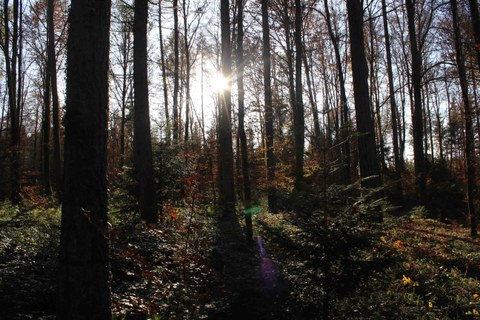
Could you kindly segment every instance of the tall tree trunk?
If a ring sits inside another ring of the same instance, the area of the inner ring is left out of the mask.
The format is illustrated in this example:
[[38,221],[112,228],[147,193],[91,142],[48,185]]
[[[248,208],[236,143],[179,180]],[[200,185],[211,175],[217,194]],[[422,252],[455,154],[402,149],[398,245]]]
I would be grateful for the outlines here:
[[45,68],[45,73],[43,81],[43,112],[42,135],[43,136],[42,143],[42,154],[43,158],[42,173],[44,194],[47,196],[51,195],[50,167],[50,139],[51,117],[51,101],[50,97],[51,91],[50,78],[50,72],[48,66],[48,57],[47,62]]
[[125,164],[125,133],[126,119],[127,97],[128,96],[127,89],[127,67],[125,62],[122,67],[123,68],[122,93],[121,117],[120,138],[120,168],[123,168]]
[[470,11],[471,15],[472,23],[475,39],[475,47],[474,45],[477,54],[477,58],[478,68],[480,68],[480,17],[478,5],[478,1],[476,0],[469,0]]
[[134,37],[134,97],[135,101],[134,122],[134,164],[138,187],[138,200],[140,213],[143,219],[150,223],[158,221],[156,199],[156,190],[153,171],[153,161],[150,124],[148,93],[147,45],[147,28],[148,6],[148,0],[135,0],[134,25],[133,29]]
[[59,128],[60,124],[59,117],[59,109],[60,111],[57,80],[57,73],[56,60],[55,45],[54,22],[54,0],[48,0],[47,17],[47,21],[48,39],[47,43],[48,49],[48,62],[49,74],[51,78],[52,115],[53,119],[53,154],[57,196],[61,202],[62,190],[62,178],[61,167],[60,144],[60,132]]
[[120,140],[120,167],[123,168],[126,162],[126,136],[126,113],[129,102],[132,103],[133,99],[132,98],[133,93],[132,90],[132,73],[130,65],[132,48],[132,28],[130,26],[122,28],[122,62],[122,86],[121,97],[122,101],[121,110],[121,117]]
[[263,39],[263,48],[262,52],[263,60],[263,73],[264,89],[265,117],[266,154],[267,170],[268,198],[268,204],[270,212],[276,212],[276,197],[275,172],[274,143],[274,120],[272,96],[271,73],[271,58],[270,37],[270,33],[268,11],[268,0],[262,0],[261,3]]
[[[477,134],[480,138],[480,110],[478,102],[477,80],[475,78],[475,70],[473,66],[471,66],[470,69],[470,73],[472,81],[474,105],[474,111],[471,112],[475,114],[476,125],[477,133]],[[477,143],[477,148],[478,146],[478,141]]]
[[380,173],[376,150],[374,123],[371,110],[370,104],[368,84],[368,69],[365,55],[363,25],[363,9],[360,0],[347,0],[347,7],[350,39],[351,59],[353,78],[354,96],[358,135],[359,165],[360,163],[360,176],[362,179],[362,187],[367,188],[378,188],[381,184]]
[[456,57],[456,62],[458,70],[462,97],[464,109],[465,137],[465,151],[467,186],[467,199],[469,215],[471,227],[471,237],[477,237],[477,224],[474,199],[475,200],[476,183],[475,160],[475,151],[473,125],[472,117],[473,117],[469,99],[468,85],[465,64],[465,60],[462,47],[459,23],[458,18],[458,11],[457,0],[450,0],[451,5],[455,45]]
[[334,48],[335,59],[338,75],[340,91],[341,112],[342,126],[342,137],[341,137],[343,149],[344,161],[343,165],[344,167],[343,182],[347,184],[351,183],[350,164],[350,142],[349,138],[350,134],[350,121],[347,96],[346,94],[343,64],[338,43],[338,38],[334,31],[332,24],[330,12],[328,4],[328,0],[324,0],[325,12],[325,17],[327,24],[328,34]]
[[381,118],[381,111],[379,99],[378,74],[378,71],[376,66],[377,62],[377,58],[375,38],[375,33],[374,18],[372,14],[371,10],[369,10],[369,15],[368,19],[369,25],[369,41],[370,47],[368,61],[370,65],[370,71],[369,75],[370,83],[370,102],[374,116],[374,126],[376,129],[376,134],[377,148],[379,155],[379,159],[381,172],[385,172],[386,168],[384,147],[385,143],[384,142]]
[[421,91],[422,71],[422,61],[421,54],[418,49],[415,21],[415,8],[412,0],[405,0],[407,11],[408,26],[412,64],[412,79],[414,104],[413,109],[413,135],[414,163],[416,186],[416,192],[418,196],[418,203],[422,205],[426,204],[426,170],[425,157],[423,143],[423,120],[422,97]]
[[190,79],[191,67],[190,46],[188,38],[188,27],[186,3],[187,0],[182,0],[183,10],[184,33],[183,35],[184,39],[185,61],[185,104],[186,108],[185,113],[185,133],[184,137],[185,139],[185,143],[189,141],[190,119],[191,115],[190,114],[190,107],[191,102],[190,89]]
[[[288,88],[290,109],[294,112],[295,108],[296,99],[295,86],[295,80],[294,57],[291,39],[291,33],[292,23],[290,17],[290,0],[283,0],[283,16],[284,22],[283,29],[284,27],[285,38],[287,67]],[[279,126],[281,130],[282,126]],[[281,117],[278,118],[281,120]]]
[[[245,96],[244,85],[244,57],[243,40],[244,36],[243,17],[243,11],[244,5],[243,0],[238,0],[237,26],[238,30],[237,39],[237,74],[238,96],[238,119],[239,123],[238,126],[240,145],[243,182],[243,187],[245,207],[247,210],[251,205],[251,189],[248,154],[247,141],[245,129],[245,104],[244,100]],[[246,214],[246,225],[250,231],[247,230],[247,238],[252,239],[251,228],[251,215]]]
[[[250,170],[248,155],[247,138],[246,138],[244,118],[245,118],[245,105],[244,100],[245,96],[244,85],[244,55],[243,42],[244,38],[243,11],[244,5],[243,0],[238,0],[237,26],[238,30],[237,39],[237,67],[238,103],[238,120],[239,122],[238,127],[240,144],[241,162],[241,167],[243,179],[244,203],[245,209],[250,209],[251,205],[251,193]],[[246,237],[248,241],[253,241],[253,235],[252,216],[249,211],[245,211]]]
[[[10,161],[11,181],[10,198],[12,202],[17,203],[19,200],[19,164],[20,158],[19,154],[20,140],[20,125],[19,120],[20,116],[20,112],[16,97],[17,95],[16,89],[17,79],[18,35],[18,22],[19,4],[18,0],[13,0],[13,33],[10,32],[9,21],[10,16],[9,1],[5,0],[3,9],[4,13],[4,22],[3,47],[5,62],[6,79],[8,92],[8,100],[10,121],[9,125],[10,133],[10,148],[9,153]],[[11,42],[11,51],[10,49]]]
[[166,137],[167,145],[169,145],[171,140],[171,122],[169,113],[168,94],[167,80],[166,69],[166,63],[165,59],[163,39],[162,24],[162,0],[159,0],[158,10],[159,20],[159,42],[160,50],[161,66],[161,70],[163,85],[163,90],[164,106],[166,125]]
[[303,62],[304,64],[306,78],[307,82],[308,92],[308,96],[313,116],[314,133],[313,142],[313,147],[316,151],[318,156],[320,153],[320,141],[321,133],[317,106],[316,95],[314,91],[314,75],[311,69],[310,65],[312,58],[310,52],[308,59],[306,54],[304,54]]
[[229,82],[225,89],[220,94],[220,104],[218,128],[219,152],[219,169],[220,187],[219,204],[224,217],[233,217],[235,213],[234,172],[233,165],[232,132],[231,109],[231,89],[230,85],[231,77],[231,54],[230,29],[230,19],[229,0],[221,0],[220,10],[221,20],[221,71],[224,78]]
[[[38,142],[38,136],[39,116],[40,114],[38,106],[35,110],[35,114],[34,129],[33,137],[34,141],[33,142],[32,163],[32,168],[36,168],[38,167],[37,162],[37,154],[38,150],[37,146]],[[1,133],[2,131],[1,124],[3,121],[3,112],[4,110],[2,108],[2,119],[0,119],[0,139],[2,135]],[[1,173],[0,175],[0,179],[2,177]]]
[[295,184],[294,188],[298,191],[302,189],[304,168],[304,137],[305,125],[303,99],[302,66],[303,54],[302,31],[303,22],[302,21],[302,9],[301,0],[295,0],[295,48],[296,52],[295,59],[295,92],[294,125],[295,157]]
[[109,264],[107,206],[107,187],[106,170],[108,98],[110,0],[72,0],[69,18],[69,33],[67,49],[67,104],[65,120],[65,166],[60,247],[58,287],[57,319],[89,319],[108,320],[112,318],[110,306]]
[[[443,128],[441,120],[440,105],[439,101],[438,100],[438,94],[436,94],[435,97],[436,101],[435,106],[435,118],[437,125],[437,137],[439,149],[439,155],[441,163],[444,163],[443,139]],[[439,93],[436,84],[434,84],[435,92]]]
[[402,195],[403,191],[402,190],[401,175],[403,170],[402,165],[400,158],[399,144],[398,140],[399,133],[397,121],[397,115],[398,111],[395,97],[394,80],[392,65],[391,47],[387,13],[386,1],[382,0],[382,8],[383,26],[385,37],[385,47],[387,63],[387,68],[388,82],[389,92],[390,110],[392,125],[392,136],[393,148],[395,171],[395,178],[397,181],[396,186],[398,195]]
[[174,76],[173,109],[173,139],[174,143],[179,143],[179,127],[180,123],[179,116],[179,107],[178,103],[179,89],[179,35],[178,10],[178,0],[173,0],[174,25]]

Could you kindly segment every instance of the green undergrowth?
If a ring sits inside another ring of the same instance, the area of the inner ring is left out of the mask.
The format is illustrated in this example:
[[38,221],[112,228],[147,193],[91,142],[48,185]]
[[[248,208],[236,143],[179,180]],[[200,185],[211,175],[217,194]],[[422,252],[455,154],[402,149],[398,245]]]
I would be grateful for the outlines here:
[[[327,202],[308,200],[318,206],[298,212],[284,208],[277,214],[269,213],[265,206],[259,203],[253,212],[255,243],[243,245],[243,234],[231,242],[227,231],[220,238],[217,220],[211,207],[186,202],[182,208],[172,205],[163,207],[163,216],[159,224],[147,225],[136,216],[113,206],[109,215],[112,223],[111,239],[112,308],[115,319],[216,319],[231,312],[252,309],[246,314],[262,315],[266,319],[480,319],[480,240],[471,240],[467,227],[430,219],[418,208],[410,217],[393,217],[388,214],[388,204],[381,199],[360,197],[337,187],[326,191]],[[5,202],[0,204],[0,319],[54,319],[56,264],[60,231],[60,207],[47,202],[41,206],[26,205],[18,206]],[[278,274],[267,279],[257,272],[274,265]],[[379,211],[384,217],[383,222],[378,222]],[[305,199],[311,195],[303,194],[296,199]],[[259,250],[259,240],[264,247],[264,253]]]
[[1,314],[7,319],[45,319],[54,314],[55,275],[60,229],[60,209],[56,207],[38,207],[34,209],[28,209],[5,202],[0,205],[0,302]]
[[386,216],[383,223],[371,228],[372,224],[359,221],[355,210],[350,210],[347,216],[338,215],[325,217],[322,212],[303,218],[292,212],[285,211],[277,214],[263,213],[256,218],[257,230],[269,244],[272,257],[281,268],[284,276],[292,288],[286,309],[295,310],[293,314],[302,319],[323,319],[327,317],[335,319],[480,319],[480,241],[471,239],[467,228],[423,218],[402,218]]

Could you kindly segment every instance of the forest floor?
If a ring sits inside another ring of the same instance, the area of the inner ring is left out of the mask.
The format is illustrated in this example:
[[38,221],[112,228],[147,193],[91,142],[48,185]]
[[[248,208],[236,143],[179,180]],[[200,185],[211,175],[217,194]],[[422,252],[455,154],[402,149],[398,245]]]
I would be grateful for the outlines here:
[[[320,319],[327,317],[335,319],[480,319],[480,241],[469,238],[468,229],[458,224],[447,224],[433,220],[404,217],[387,217],[377,232],[369,234],[368,245],[344,255],[327,250],[329,245],[318,243],[296,224],[293,213],[285,212],[274,214],[261,212],[254,216],[255,242],[245,242],[242,225],[236,220],[219,220],[206,209],[193,213],[171,207],[165,211],[165,220],[157,225],[147,225],[134,219],[114,219],[111,239],[112,303],[115,319]],[[0,319],[53,319],[54,311],[56,255],[58,247],[60,210],[56,208],[18,208],[5,203],[0,206]],[[333,243],[338,242],[334,233],[330,238]],[[341,251],[343,247],[339,245],[334,251]]]

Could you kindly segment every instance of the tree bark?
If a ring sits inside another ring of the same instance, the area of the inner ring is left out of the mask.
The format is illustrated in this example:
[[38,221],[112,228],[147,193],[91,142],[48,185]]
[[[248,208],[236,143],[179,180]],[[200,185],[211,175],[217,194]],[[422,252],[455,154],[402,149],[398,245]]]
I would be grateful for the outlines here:
[[295,184],[294,188],[298,191],[302,189],[304,168],[304,152],[305,136],[304,137],[305,126],[303,98],[302,67],[303,52],[302,33],[302,11],[301,0],[295,0],[295,47],[296,51],[295,60],[295,94],[294,123],[295,158]]
[[47,25],[48,39],[47,43],[48,57],[48,63],[49,73],[51,80],[52,115],[53,127],[53,154],[55,177],[55,182],[58,199],[61,201],[62,193],[62,176],[61,167],[60,144],[60,125],[59,114],[60,110],[59,101],[57,79],[56,54],[55,49],[54,17],[54,0],[48,0],[47,17]]
[[[10,198],[13,203],[19,203],[19,197],[20,159],[19,151],[20,145],[20,109],[17,103],[17,68],[18,48],[18,36],[19,4],[18,0],[13,0],[13,34],[10,30],[9,25],[10,12],[9,7],[9,1],[5,0],[3,9],[4,11],[4,24],[3,47],[5,62],[6,80],[7,84],[10,125],[10,146],[9,153],[10,161],[11,181]],[[10,49],[11,42],[11,51]]]
[[179,124],[180,126],[179,113],[178,99],[179,93],[179,35],[178,10],[178,0],[173,0],[174,25],[174,76],[173,109],[173,139],[174,143],[179,143]]
[[221,71],[224,78],[228,80],[228,85],[220,94],[220,104],[218,130],[219,156],[219,174],[220,184],[219,205],[224,217],[233,217],[235,213],[234,173],[233,166],[232,132],[231,109],[231,66],[232,62],[231,57],[230,26],[229,0],[221,0],[220,8],[221,22]]
[[[243,12],[244,5],[243,0],[238,0],[237,26],[238,30],[237,37],[237,74],[238,96],[238,129],[240,144],[241,168],[243,180],[244,204],[245,209],[249,209],[251,205],[251,193],[250,170],[248,155],[248,151],[244,120],[245,116],[245,104],[244,100],[245,96],[244,85],[244,56],[243,41],[244,37]],[[252,218],[250,214],[245,214],[245,220],[247,233],[246,235],[248,241],[253,241]]]
[[44,195],[51,196],[50,166],[50,139],[51,117],[51,101],[50,97],[51,91],[50,79],[51,81],[49,63],[47,58],[44,77],[43,82],[43,113],[42,134],[43,138],[42,143],[42,153],[43,159],[42,168],[42,172]]
[[478,5],[478,1],[476,0],[469,0],[470,12],[472,20],[472,24],[475,38],[475,49],[477,54],[477,58],[478,68],[480,68],[480,17]]
[[414,170],[415,170],[416,189],[418,197],[418,203],[423,206],[426,202],[426,170],[425,157],[423,143],[423,114],[421,89],[422,73],[422,63],[421,54],[418,49],[415,22],[415,10],[413,0],[405,0],[406,2],[409,35],[412,64],[412,82],[414,94],[413,119]]
[[186,106],[185,115],[185,130],[184,139],[185,143],[189,141],[190,121],[190,106],[191,102],[190,87],[191,60],[190,53],[190,46],[188,38],[188,27],[186,3],[187,0],[182,0],[183,11],[184,34],[183,35],[184,39],[185,61],[185,108]]
[[472,237],[477,237],[477,224],[475,206],[476,177],[475,166],[475,154],[474,135],[472,118],[473,118],[469,97],[467,77],[465,65],[465,59],[462,46],[458,16],[458,9],[457,0],[450,0],[452,15],[457,67],[459,75],[464,111],[465,135],[465,154],[467,186],[467,200]]
[[164,107],[165,114],[166,128],[166,137],[167,145],[169,145],[171,140],[171,124],[169,111],[168,96],[167,78],[166,71],[166,64],[165,59],[163,39],[162,24],[162,0],[159,0],[158,10],[159,18],[159,40],[160,52],[161,66],[161,70],[163,85]]
[[401,176],[402,170],[402,163],[400,159],[398,132],[397,115],[398,110],[395,95],[394,82],[392,64],[391,48],[387,12],[386,1],[382,0],[382,9],[383,25],[385,37],[385,47],[387,63],[387,71],[389,92],[390,110],[392,125],[392,136],[393,148],[395,171],[395,178],[398,182],[396,184],[398,194],[402,195],[403,191],[402,190]]
[[138,200],[140,213],[143,219],[150,224],[158,221],[156,199],[156,189],[153,171],[153,159],[150,126],[148,87],[147,50],[147,28],[148,6],[148,0],[135,0],[134,27],[134,96],[135,100],[134,123],[134,164],[138,187]]
[[363,25],[363,9],[360,0],[347,0],[347,7],[350,39],[351,59],[353,78],[354,96],[358,135],[358,145],[361,183],[363,188],[378,188],[381,184],[380,173],[376,150],[374,123],[371,110],[370,104],[368,84],[368,69],[365,55]]
[[316,97],[315,89],[314,79],[314,73],[311,69],[310,65],[312,60],[311,54],[310,52],[308,59],[306,54],[304,54],[303,62],[304,66],[308,90],[308,96],[313,116],[314,135],[313,136],[313,147],[316,151],[319,156],[321,151],[320,148],[320,142],[321,134]]
[[347,184],[351,183],[350,164],[350,142],[349,138],[350,132],[350,120],[348,106],[348,102],[346,92],[343,66],[338,43],[338,38],[333,29],[330,12],[328,4],[328,0],[324,0],[325,12],[325,16],[329,37],[333,45],[337,70],[339,79],[340,95],[341,106],[342,132],[341,138],[342,142],[344,159],[343,163],[344,167],[343,182]]
[[107,188],[106,169],[108,97],[109,41],[110,11],[111,4],[109,0],[72,0],[69,18],[69,30],[67,58],[67,109],[65,119],[65,165],[60,247],[58,289],[57,319],[82,320],[91,319],[108,320],[112,318],[110,307],[109,264],[107,209]]
[[262,51],[263,61],[264,100],[265,120],[266,151],[268,196],[268,207],[271,212],[276,212],[276,202],[275,169],[274,146],[274,120],[271,78],[271,59],[270,36],[270,32],[268,12],[268,0],[262,0],[261,3],[263,40],[263,47]]

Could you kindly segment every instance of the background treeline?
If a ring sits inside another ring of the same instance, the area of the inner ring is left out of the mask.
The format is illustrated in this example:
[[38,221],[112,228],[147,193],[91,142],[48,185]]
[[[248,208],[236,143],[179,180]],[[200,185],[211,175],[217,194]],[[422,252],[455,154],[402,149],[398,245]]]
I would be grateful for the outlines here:
[[[349,184],[373,175],[361,184],[365,187],[384,186],[386,193],[395,204],[406,207],[425,205],[434,217],[462,219],[467,215],[474,217],[477,157],[479,144],[480,118],[477,89],[480,55],[478,5],[475,1],[312,1],[233,1],[228,8],[228,26],[221,31],[217,5],[207,1],[176,0],[150,3],[148,9],[146,65],[148,76],[140,87],[146,88],[147,118],[134,111],[140,97],[134,89],[135,22],[133,1],[113,1],[111,14],[109,87],[108,164],[109,184],[116,184],[120,173],[139,164],[146,148],[153,148],[152,180],[138,190],[153,189],[162,203],[172,198],[172,186],[177,184],[181,195],[185,163],[205,179],[205,194],[211,201],[218,190],[223,207],[233,204],[236,195],[247,203],[268,193],[270,209],[281,206],[285,192],[314,190],[319,193],[332,183]],[[0,196],[16,202],[38,194],[62,196],[62,170],[64,135],[65,84],[68,1],[15,1],[2,1],[1,16],[2,79],[0,88],[2,107],[0,122]],[[223,92],[214,92],[211,83],[218,69],[231,81],[227,100]],[[151,134],[151,140],[143,139],[139,158],[133,152],[136,138]],[[140,206],[147,205],[148,200],[140,200]],[[150,122],[151,130],[141,130]]]

